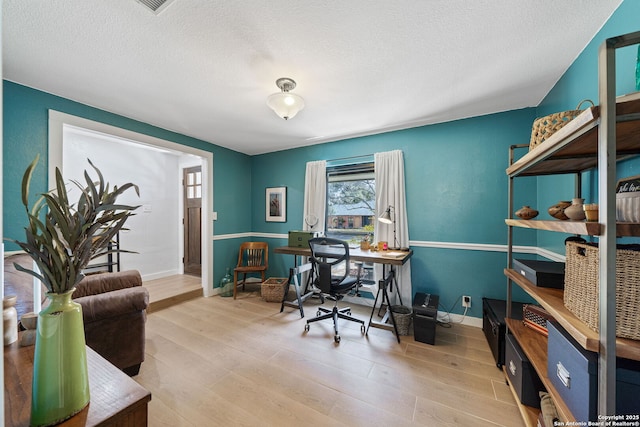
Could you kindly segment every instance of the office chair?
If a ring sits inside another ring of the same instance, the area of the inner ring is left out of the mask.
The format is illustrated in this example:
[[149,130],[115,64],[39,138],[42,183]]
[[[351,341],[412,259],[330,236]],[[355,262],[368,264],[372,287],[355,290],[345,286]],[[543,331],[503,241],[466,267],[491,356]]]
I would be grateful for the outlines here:
[[[263,283],[265,280],[265,274],[268,267],[268,244],[264,242],[243,242],[239,249],[237,266],[234,269],[234,279],[233,298],[236,299],[238,286],[241,285],[244,291],[247,275],[248,274],[260,274]],[[243,274],[243,278],[241,282],[238,281],[238,275]]]
[[335,301],[332,311],[322,306],[318,308],[317,317],[307,320],[305,327],[305,332],[309,331],[310,323],[327,319],[333,319],[335,333],[334,338],[335,343],[340,343],[340,336],[338,330],[338,318],[361,323],[361,332],[365,334],[365,321],[352,317],[350,307],[338,309],[337,304],[344,296],[359,283],[360,266],[356,277],[349,275],[349,248],[345,241],[325,237],[309,239],[309,244],[311,251],[311,260],[316,278],[316,284],[322,293],[327,295],[327,299]]

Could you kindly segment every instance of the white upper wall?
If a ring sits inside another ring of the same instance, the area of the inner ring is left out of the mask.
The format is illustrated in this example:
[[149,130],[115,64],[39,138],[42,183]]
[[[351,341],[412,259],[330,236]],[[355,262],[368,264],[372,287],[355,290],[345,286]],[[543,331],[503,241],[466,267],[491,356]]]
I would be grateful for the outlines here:
[[[128,191],[118,200],[123,204],[141,205],[134,216],[129,219],[126,226],[130,230],[120,233],[121,249],[138,252],[135,254],[121,253],[121,270],[138,269],[143,277],[149,279],[176,274],[182,271],[182,235],[181,226],[182,210],[181,177],[180,165],[184,163],[194,164],[200,161],[191,156],[180,156],[165,150],[156,149],[86,130],[64,126],[63,173],[65,180],[77,180],[84,184],[83,172],[90,169],[87,159],[91,160],[101,171],[106,181],[112,186],[131,182],[139,186],[140,198],[132,191]],[[89,173],[95,178],[95,173]]]

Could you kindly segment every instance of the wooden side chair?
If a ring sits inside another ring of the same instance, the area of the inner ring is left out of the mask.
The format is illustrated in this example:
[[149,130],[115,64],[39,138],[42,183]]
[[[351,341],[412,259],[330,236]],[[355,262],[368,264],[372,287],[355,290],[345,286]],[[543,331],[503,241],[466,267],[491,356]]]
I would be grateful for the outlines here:
[[262,281],[263,283],[265,280],[266,271],[268,268],[268,244],[265,242],[246,242],[241,244],[239,250],[237,266],[234,269],[234,285],[233,298],[236,299],[238,284],[238,275],[240,272],[243,276],[241,283],[243,291],[245,288],[247,274],[255,274],[260,273]]

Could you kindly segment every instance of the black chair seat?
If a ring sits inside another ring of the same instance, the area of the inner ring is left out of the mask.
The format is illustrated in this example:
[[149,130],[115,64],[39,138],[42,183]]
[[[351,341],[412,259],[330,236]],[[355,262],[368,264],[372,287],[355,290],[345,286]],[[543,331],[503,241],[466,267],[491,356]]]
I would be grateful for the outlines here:
[[346,279],[341,281],[337,281],[337,283],[332,283],[330,295],[337,294],[343,294],[347,292],[353,288],[358,284],[358,278],[349,277]]

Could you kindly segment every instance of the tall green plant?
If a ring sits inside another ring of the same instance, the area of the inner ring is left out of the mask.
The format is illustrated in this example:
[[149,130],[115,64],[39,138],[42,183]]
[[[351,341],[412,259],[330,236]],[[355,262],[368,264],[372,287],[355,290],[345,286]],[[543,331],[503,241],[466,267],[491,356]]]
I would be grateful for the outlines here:
[[109,244],[117,233],[122,229],[126,221],[139,206],[116,205],[117,198],[132,187],[139,197],[139,189],[135,184],[129,183],[110,189],[109,183],[105,183],[101,171],[88,159],[89,163],[98,176],[98,180],[94,182],[85,169],[84,175],[86,186],[77,181],[71,181],[81,191],[78,200],[74,205],[69,203],[68,193],[59,168],[55,172],[55,189],[41,195],[31,209],[28,202],[30,182],[39,158],[38,155],[25,171],[22,182],[22,202],[27,212],[29,224],[26,228],[26,242],[12,240],[33,258],[40,272],[15,265],[16,269],[28,273],[41,280],[50,293],[64,293],[74,288],[84,277],[83,271],[92,259],[114,252],[128,252],[118,249],[110,249]]

